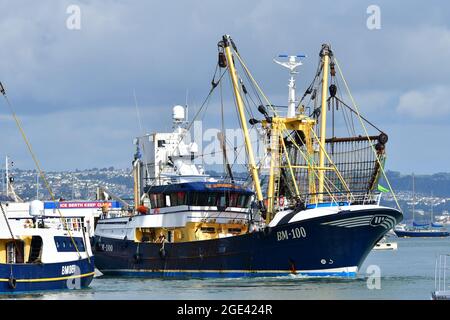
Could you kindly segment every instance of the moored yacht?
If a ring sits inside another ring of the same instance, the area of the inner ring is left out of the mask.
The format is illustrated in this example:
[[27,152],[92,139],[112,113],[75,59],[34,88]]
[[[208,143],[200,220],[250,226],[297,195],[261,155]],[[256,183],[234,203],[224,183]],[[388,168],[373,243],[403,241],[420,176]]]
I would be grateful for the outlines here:
[[415,178],[413,173],[412,178],[412,190],[413,194],[412,209],[412,217],[413,215],[412,225],[403,224],[396,226],[394,230],[395,234],[399,237],[416,237],[425,238],[446,237],[450,237],[450,232],[445,228],[443,224],[438,223],[434,221],[432,207],[431,208],[430,219],[430,223],[419,223],[415,221],[416,212],[415,207]]

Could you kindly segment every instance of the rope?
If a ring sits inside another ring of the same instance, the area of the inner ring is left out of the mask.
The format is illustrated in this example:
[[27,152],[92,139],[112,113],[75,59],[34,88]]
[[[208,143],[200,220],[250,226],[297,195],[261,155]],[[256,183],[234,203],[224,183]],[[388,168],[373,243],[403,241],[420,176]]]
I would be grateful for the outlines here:
[[0,207],[4,218],[7,225],[9,231],[14,244],[15,250],[19,255],[21,254],[18,248],[15,237],[12,231],[11,227],[9,223],[9,221],[5,212],[2,204],[0,202]]
[[362,121],[359,109],[351,93],[348,85],[347,82],[344,77],[337,59],[335,58],[334,57],[335,62],[343,81],[346,88],[348,94],[356,111],[359,120],[370,143],[372,150],[374,153],[377,161],[380,167],[387,184],[392,194],[397,206],[398,207],[400,211],[402,211],[397,198],[390,183],[388,179],[383,165],[378,156],[369,136],[367,129],[364,123],[364,121]]
[[[314,159],[309,157],[302,151],[300,146],[296,143],[295,139],[290,135],[288,135],[289,140],[290,140],[300,153],[302,157],[303,157],[307,164],[309,169],[311,170],[316,178],[319,179],[318,171],[313,168],[318,166]],[[333,202],[337,203],[337,202],[327,184],[328,183],[330,183],[336,190],[340,190],[324,175],[325,180],[328,180],[324,185],[325,190],[331,198]]]
[[279,116],[278,115],[276,111],[273,107],[272,104],[261,89],[257,82],[256,81],[253,77],[249,70],[246,66],[242,59],[237,51],[238,50],[232,50],[235,52],[235,56],[237,56],[237,57],[245,71],[248,75],[260,93],[266,101],[266,102],[268,105],[272,110],[275,116]]
[[[51,188],[41,168],[40,164],[36,156],[33,151],[32,147],[22,127],[20,121],[17,116],[4,90],[2,90],[3,95],[18,128],[22,136],[30,153],[38,171],[52,199],[52,201],[56,203],[56,200],[53,193]],[[60,216],[61,221],[66,228],[68,232],[70,238],[73,244],[80,259],[81,259],[81,255],[76,244],[69,227],[68,226],[66,220],[63,216],[58,207],[57,206],[57,210]],[[89,254],[87,254],[88,262],[90,262]],[[87,253],[87,247],[85,252]]]

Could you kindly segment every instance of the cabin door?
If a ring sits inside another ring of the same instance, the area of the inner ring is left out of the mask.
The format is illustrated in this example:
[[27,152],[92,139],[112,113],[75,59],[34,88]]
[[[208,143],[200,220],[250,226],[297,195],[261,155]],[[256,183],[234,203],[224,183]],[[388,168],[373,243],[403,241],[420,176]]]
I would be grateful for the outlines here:
[[[23,263],[24,260],[23,255],[23,242],[19,241],[15,242],[11,241],[6,244],[6,261],[8,264]],[[17,249],[16,247],[16,243],[18,247]]]

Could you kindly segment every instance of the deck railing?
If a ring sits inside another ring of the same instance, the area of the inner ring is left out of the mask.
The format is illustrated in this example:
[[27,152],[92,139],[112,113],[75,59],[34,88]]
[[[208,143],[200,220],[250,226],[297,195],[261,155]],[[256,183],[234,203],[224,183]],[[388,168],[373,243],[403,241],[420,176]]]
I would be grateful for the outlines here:
[[433,293],[433,299],[450,299],[450,289],[447,280],[447,276],[450,272],[450,265],[449,260],[450,254],[441,254],[436,258],[435,267],[435,290]]
[[78,231],[82,231],[84,226],[84,219],[80,217],[63,217],[65,218],[60,218],[46,219],[45,221],[45,225],[49,227],[54,227],[59,230],[66,230],[78,232]]
[[381,200],[381,193],[352,192],[354,193],[348,193],[322,194],[322,200],[320,203],[316,203],[316,201],[318,194],[309,194],[306,199],[306,202],[309,208],[314,207],[325,206],[329,205],[330,206],[360,205],[368,205],[372,204],[375,205],[379,205]]

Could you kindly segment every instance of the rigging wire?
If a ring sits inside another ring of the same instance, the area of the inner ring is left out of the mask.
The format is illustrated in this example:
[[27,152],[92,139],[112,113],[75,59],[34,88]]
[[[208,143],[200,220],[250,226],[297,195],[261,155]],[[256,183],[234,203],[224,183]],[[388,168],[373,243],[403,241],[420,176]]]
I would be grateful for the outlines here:
[[[136,112],[138,119],[140,133],[143,137],[145,134],[142,124],[141,119],[140,111],[138,105],[135,88],[134,90],[133,88],[133,94]],[[144,162],[145,160],[147,164],[147,154],[145,148],[145,143],[142,144]],[[146,165],[145,168],[147,176],[148,178],[150,175],[148,165]]]
[[[18,128],[23,138],[30,153],[38,171],[40,176],[44,183],[51,197],[52,201],[56,203],[56,200],[53,192],[49,184],[47,179],[42,170],[39,162],[26,135],[20,122],[15,112],[13,107],[8,98],[3,86],[0,82],[0,88],[7,105],[8,106]],[[67,219],[63,217],[62,213],[60,211],[57,205],[57,210],[60,216],[61,221],[65,227],[80,259],[82,258],[80,252],[67,223]],[[87,249],[87,245],[86,247],[87,258],[90,263],[90,258]]]
[[254,78],[240,56],[240,55],[234,47],[233,50],[235,53],[243,68],[250,78],[258,90],[265,100],[267,104],[272,110],[275,116],[277,116],[278,115],[276,110],[273,106],[273,105],[269,100],[260,87]]
[[3,205],[0,201],[0,207],[4,218],[8,229],[12,239],[14,246],[16,252],[19,253],[19,257],[21,257],[21,253],[17,245],[15,236],[14,235],[8,219],[5,211],[3,207]]
[[[359,108],[356,103],[351,93],[348,85],[347,82],[344,77],[341,69],[337,59],[335,58],[336,65],[342,78],[348,94],[357,113],[358,117],[359,120],[362,126],[369,141],[370,143],[371,141],[368,132],[363,120],[361,119],[360,114]],[[376,153],[376,151],[373,145],[374,144],[371,144],[372,150],[374,153],[376,157],[378,163],[385,179],[396,203],[396,204],[400,211],[402,211],[397,198],[395,194],[384,169],[383,163],[381,161]]]
[[[277,113],[272,104],[268,99],[265,94],[264,94],[256,81],[253,77],[240,56],[236,49],[234,49],[234,51],[244,70],[258,90],[264,98],[266,101],[268,105],[272,110],[277,117]],[[329,189],[325,186],[326,189],[329,194],[332,198],[334,198]],[[316,78],[320,75],[319,71],[317,74],[316,72]],[[343,184],[348,188],[345,181],[343,181]],[[322,66],[317,69],[322,70]],[[313,171],[317,176],[317,174],[314,169]],[[295,144],[297,143],[293,141],[291,141]],[[303,152],[299,149],[302,154]],[[307,158],[303,155],[305,159]],[[292,139],[292,137],[289,138]],[[336,171],[336,166],[335,169]]]
[[[208,94],[195,114],[193,118],[188,124],[188,125],[185,129],[186,131],[181,136],[174,150],[176,150],[190,130],[192,126],[199,116],[203,110],[203,109],[209,102],[211,96],[217,86],[217,85],[221,80],[227,71],[227,69],[224,70],[217,81],[217,82],[214,81],[217,73],[218,67],[218,65],[216,65],[214,76],[211,82],[211,88]],[[167,166],[162,166],[161,171],[166,167]]]

